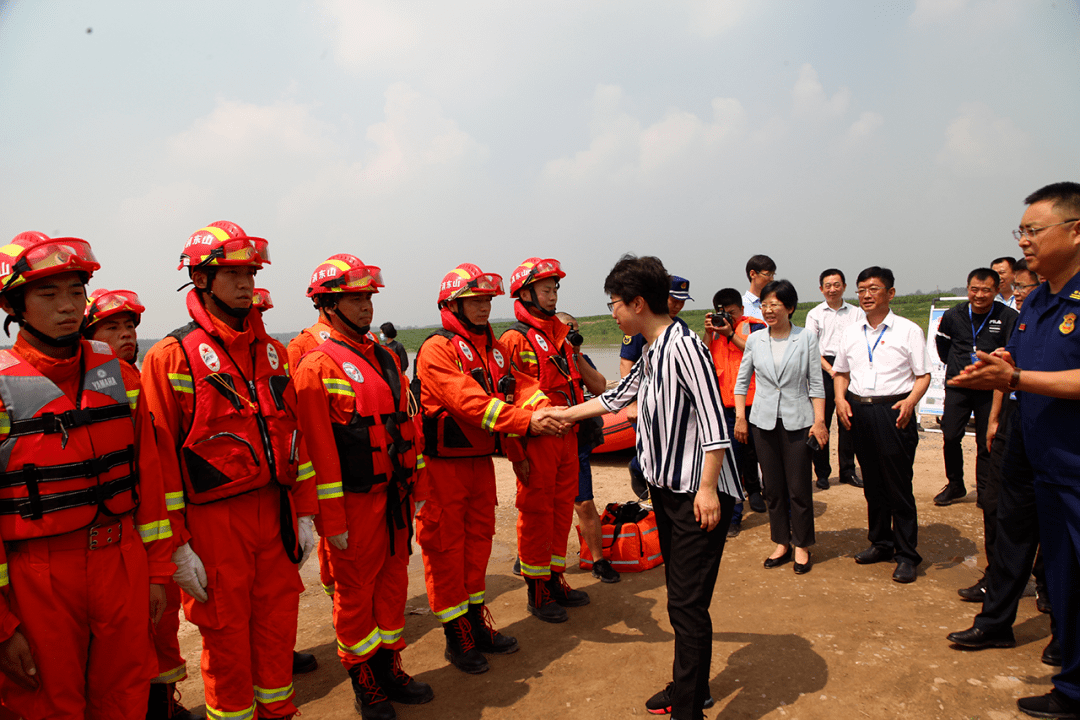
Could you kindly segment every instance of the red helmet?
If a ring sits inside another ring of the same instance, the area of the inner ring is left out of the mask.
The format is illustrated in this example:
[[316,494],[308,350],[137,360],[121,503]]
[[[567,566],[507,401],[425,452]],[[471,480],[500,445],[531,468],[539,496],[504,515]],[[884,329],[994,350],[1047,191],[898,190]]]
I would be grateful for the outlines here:
[[131,312],[134,316],[134,321],[136,328],[141,320],[141,315],[145,310],[136,293],[129,290],[115,290],[97,289],[90,295],[85,313],[86,321],[84,328],[90,328],[94,323],[123,312]]
[[446,275],[441,283],[437,306],[441,307],[454,299],[478,296],[496,296],[504,294],[503,280],[500,275],[492,273],[484,273],[477,265],[469,263],[463,263]]
[[337,254],[329,258],[318,266],[314,271],[306,294],[310,298],[318,294],[341,293],[377,293],[379,288],[384,286],[380,268],[366,265],[355,256],[348,254]]
[[50,238],[43,233],[30,231],[19,234],[8,244],[0,248],[0,293],[15,289],[27,282],[46,276],[73,271],[84,272],[88,277],[101,267],[86,240],[71,237],[61,238]]
[[258,268],[270,263],[268,243],[265,239],[247,236],[241,227],[232,222],[220,221],[211,224],[195,232],[186,242],[180,257],[179,269],[186,267],[196,269],[208,266],[251,266]]
[[269,290],[264,288],[255,288],[253,291],[252,306],[261,312],[264,312],[274,307]]
[[522,262],[515,270],[511,276],[510,293],[511,297],[517,298],[523,288],[533,282],[550,277],[563,278],[567,275],[561,268],[559,261],[551,258],[545,259],[533,257]]

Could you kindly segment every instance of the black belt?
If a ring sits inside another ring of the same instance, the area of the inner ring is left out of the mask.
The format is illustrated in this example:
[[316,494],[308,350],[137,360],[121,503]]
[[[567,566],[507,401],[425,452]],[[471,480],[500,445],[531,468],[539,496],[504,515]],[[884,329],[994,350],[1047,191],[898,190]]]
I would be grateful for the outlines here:
[[886,396],[860,396],[848,391],[847,396],[849,403],[869,405],[884,404],[892,405],[905,399],[909,396],[905,394]]

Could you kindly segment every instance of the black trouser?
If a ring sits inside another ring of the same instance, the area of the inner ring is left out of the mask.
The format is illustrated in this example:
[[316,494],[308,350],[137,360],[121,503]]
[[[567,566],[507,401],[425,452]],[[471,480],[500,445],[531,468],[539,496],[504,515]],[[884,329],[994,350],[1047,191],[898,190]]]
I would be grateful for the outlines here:
[[778,544],[793,544],[797,547],[806,548],[815,543],[811,464],[811,451],[806,443],[809,433],[808,427],[798,430],[786,430],[778,417],[776,427],[772,430],[764,430],[751,424],[751,429],[761,462],[764,493],[769,515],[772,541]]
[[1010,431],[1009,420],[1015,406],[1015,401],[1006,396],[1003,400],[999,416],[998,428],[990,450],[988,479],[986,485],[978,488],[978,505],[982,510],[984,522],[984,552],[988,569],[993,564],[998,524],[997,517],[999,498],[1003,482],[1004,460]]
[[672,678],[675,684],[672,696],[672,720],[698,720],[703,717],[704,702],[709,696],[713,634],[709,610],[735,499],[726,495],[720,494],[721,519],[712,531],[703,531],[694,517],[694,493],[679,493],[666,488],[650,486],[655,511],[661,550],[665,563],[669,618],[675,634],[675,642]]
[[[856,475],[855,452],[851,434],[842,424],[838,422],[838,454],[839,476],[843,481]],[[822,447],[813,453],[813,465],[816,478],[828,479],[831,475],[829,441]],[[831,431],[831,424],[835,409],[835,394],[833,377],[822,369],[825,392],[825,420],[826,428]],[[835,356],[825,356],[825,360],[831,364],[835,361]]]
[[990,453],[986,446],[986,432],[993,399],[993,391],[974,390],[946,386],[941,423],[945,471],[949,486],[955,490],[965,489],[962,442],[967,424],[973,413],[975,417],[977,451],[976,458],[976,487],[980,499],[989,478],[990,466]]
[[913,493],[913,464],[918,443],[918,428],[913,416],[902,430],[895,425],[900,412],[891,408],[893,401],[876,404],[863,404],[850,394],[848,398],[852,408],[852,432],[858,460],[863,471],[864,493],[867,502],[869,531],[868,538],[873,545],[893,552],[896,558],[917,566],[923,560],[916,550],[918,531],[917,510]]

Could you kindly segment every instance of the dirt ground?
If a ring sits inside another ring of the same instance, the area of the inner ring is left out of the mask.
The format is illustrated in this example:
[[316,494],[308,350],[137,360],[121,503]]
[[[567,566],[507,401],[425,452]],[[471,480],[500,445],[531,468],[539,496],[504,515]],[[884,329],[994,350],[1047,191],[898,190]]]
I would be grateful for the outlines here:
[[[866,546],[866,505],[860,490],[834,482],[829,491],[814,489],[817,535],[812,573],[796,577],[790,564],[768,571],[761,564],[772,550],[766,514],[747,513],[741,535],[727,544],[711,609],[715,634],[711,690],[718,703],[705,717],[726,719],[951,718],[1002,720],[1023,717],[1015,708],[1015,698],[1048,692],[1054,670],[1038,659],[1049,638],[1049,617],[1036,611],[1033,597],[1022,600],[1015,628],[1018,648],[966,652],[951,648],[944,635],[970,627],[979,606],[959,601],[955,590],[975,583],[982,567],[982,519],[974,498],[974,439],[964,440],[969,496],[947,508],[934,507],[932,498],[945,484],[939,433],[921,435],[915,469],[915,492],[920,514],[919,550],[925,559],[914,585],[891,582],[892,563],[859,567],[851,557]],[[571,586],[590,592],[591,605],[569,610],[570,621],[554,626],[527,615],[525,583],[510,573],[516,550],[513,476],[508,461],[496,459],[499,499],[495,544],[488,571],[487,599],[498,627],[518,639],[522,650],[514,655],[489,657],[490,672],[472,677],[455,669],[443,659],[444,635],[428,608],[418,547],[412,557],[403,660],[406,670],[434,687],[435,701],[423,706],[396,706],[399,717],[462,720],[499,717],[548,718],[561,715],[594,718],[647,717],[643,702],[669,680],[674,640],[666,612],[663,569],[624,575],[618,584],[604,585],[574,564],[566,574]],[[349,678],[337,659],[329,599],[320,589],[314,560],[302,570],[307,589],[301,597],[297,648],[317,655],[319,670],[294,678],[297,703],[305,720],[356,718]],[[631,499],[625,456],[597,456],[593,466],[597,504]],[[188,708],[202,710],[198,630],[184,622],[180,639],[191,677],[179,685]],[[573,531],[567,556],[576,560],[578,541]]]

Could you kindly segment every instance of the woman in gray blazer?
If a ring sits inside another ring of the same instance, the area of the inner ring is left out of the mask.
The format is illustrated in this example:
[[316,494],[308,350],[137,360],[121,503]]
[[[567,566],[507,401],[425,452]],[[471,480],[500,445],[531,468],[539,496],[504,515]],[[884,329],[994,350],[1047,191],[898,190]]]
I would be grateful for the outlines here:
[[778,280],[764,286],[761,296],[761,310],[768,332],[752,333],[747,340],[734,391],[736,410],[735,437],[741,442],[747,442],[746,396],[751,377],[756,374],[756,391],[749,420],[762,470],[764,492],[770,520],[771,536],[777,547],[764,563],[765,568],[777,567],[791,560],[794,546],[794,570],[798,575],[808,572],[813,564],[808,547],[815,543],[812,483],[812,442],[824,447],[828,437],[825,421],[825,396],[816,334],[790,323],[798,301],[796,290],[788,280]]

